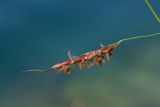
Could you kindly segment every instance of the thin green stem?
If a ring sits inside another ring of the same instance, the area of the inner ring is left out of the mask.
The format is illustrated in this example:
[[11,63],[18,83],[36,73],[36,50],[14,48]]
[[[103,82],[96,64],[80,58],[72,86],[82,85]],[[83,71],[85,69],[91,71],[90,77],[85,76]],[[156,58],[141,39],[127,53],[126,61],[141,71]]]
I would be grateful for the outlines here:
[[113,43],[113,44],[117,46],[121,43],[125,41],[137,39],[142,38],[146,38],[156,36],[160,36],[160,33],[156,33],[148,35],[137,36],[129,38],[125,38],[118,41],[119,42]]
[[49,69],[37,69],[25,70],[21,72],[34,72],[32,71],[39,72],[47,72],[53,70],[52,68],[47,68]]
[[144,0],[145,2],[148,6],[152,13],[159,23],[160,23],[160,19],[158,15],[157,15],[155,11],[152,7],[148,0]]

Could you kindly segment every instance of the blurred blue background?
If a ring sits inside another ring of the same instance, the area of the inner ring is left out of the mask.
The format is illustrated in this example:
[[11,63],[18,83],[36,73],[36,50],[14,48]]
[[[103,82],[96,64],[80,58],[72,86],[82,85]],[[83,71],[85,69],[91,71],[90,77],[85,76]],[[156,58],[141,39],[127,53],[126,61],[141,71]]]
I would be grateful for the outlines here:
[[[113,58],[107,63],[99,67],[95,66],[90,69],[83,69],[82,71],[78,69],[72,71],[71,75],[59,74],[55,72],[39,73],[35,72],[23,73],[20,71],[36,68],[44,68],[49,67],[54,64],[58,63],[67,59],[67,51],[71,50],[72,54],[79,55],[90,50],[98,49],[100,43],[107,45],[123,38],[160,32],[160,25],[154,17],[143,0],[91,0],[1,0],[0,3],[0,107],[160,107],[160,56],[160,38],[156,37],[129,41],[122,44],[113,52]],[[160,0],[150,0],[157,13],[160,17]]]

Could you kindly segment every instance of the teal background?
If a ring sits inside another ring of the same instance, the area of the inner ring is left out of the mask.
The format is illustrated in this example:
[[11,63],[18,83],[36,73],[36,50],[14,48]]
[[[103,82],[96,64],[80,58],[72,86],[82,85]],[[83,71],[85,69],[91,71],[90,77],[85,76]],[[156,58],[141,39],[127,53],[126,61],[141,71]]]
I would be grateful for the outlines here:
[[[159,107],[160,105],[160,47],[160,38],[156,37],[136,40],[125,42],[118,47],[113,53],[113,58],[108,62],[100,67],[95,65],[93,68],[80,70],[78,69],[73,70],[70,75],[58,74],[54,71],[53,72],[41,73],[35,72],[23,73],[20,71],[36,68],[44,68],[49,67],[54,64],[58,63],[67,59],[67,51],[71,50],[72,54],[79,55],[88,51],[98,49],[100,43],[107,45],[123,38],[160,32],[160,23],[156,20],[143,0],[72,0],[1,0],[0,3],[0,107]],[[148,0],[151,2],[157,13],[160,17],[160,0]]]

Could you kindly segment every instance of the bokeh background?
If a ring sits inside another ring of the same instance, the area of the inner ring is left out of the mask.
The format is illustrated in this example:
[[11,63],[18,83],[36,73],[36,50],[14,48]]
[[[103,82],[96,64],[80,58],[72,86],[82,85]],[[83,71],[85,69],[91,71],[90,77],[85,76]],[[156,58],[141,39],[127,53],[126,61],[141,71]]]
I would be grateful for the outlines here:
[[[113,52],[113,59],[100,67],[95,65],[93,68],[80,70],[78,69],[73,70],[70,75],[58,74],[55,72],[40,73],[36,72],[22,73],[23,70],[37,68],[46,68],[67,59],[67,51],[71,50],[72,54],[79,55],[88,51],[98,49],[100,43],[107,45],[120,39],[139,35],[150,34],[160,32],[160,23],[156,20],[143,0],[63,0],[1,0],[0,3],[0,107],[160,107],[160,38],[156,37],[129,41],[122,44]],[[160,16],[160,0],[150,0],[151,3],[159,16]]]

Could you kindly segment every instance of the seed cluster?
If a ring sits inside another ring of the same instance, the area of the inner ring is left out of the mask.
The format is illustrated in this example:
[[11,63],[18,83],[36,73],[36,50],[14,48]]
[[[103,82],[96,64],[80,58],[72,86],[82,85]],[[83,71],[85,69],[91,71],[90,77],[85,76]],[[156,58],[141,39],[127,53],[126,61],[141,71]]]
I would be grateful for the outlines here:
[[77,67],[78,65],[80,69],[85,68],[83,67],[87,67],[89,68],[93,66],[95,64],[100,65],[104,63],[105,63],[105,59],[107,59],[109,62],[109,60],[112,56],[112,53],[113,49],[117,46],[113,44],[111,45],[105,46],[101,45],[101,48],[97,50],[91,51],[88,52],[79,56],[71,56],[70,52],[68,52],[69,59],[68,60],[58,64],[52,66],[52,69],[56,70],[58,72],[64,71],[65,75],[66,74],[70,73],[71,69]]
[[120,45],[122,42],[126,41],[133,40],[141,38],[146,38],[156,36],[160,36],[160,33],[155,33],[153,34],[147,35],[143,35],[127,38],[122,39],[110,45],[106,46],[105,46],[101,44],[100,43],[101,48],[97,50],[93,51],[90,51],[86,53],[79,56],[73,56],[70,54],[70,50],[68,53],[69,58],[68,60],[58,64],[54,65],[50,68],[44,69],[34,69],[22,71],[25,72],[33,71],[42,72],[47,72],[54,69],[55,70],[58,72],[64,71],[65,75],[66,74],[70,73],[71,68],[75,68],[75,67],[79,66],[80,70],[81,69],[85,67],[91,68],[94,64],[100,65],[104,63],[105,63],[105,59],[109,60],[112,56],[112,53],[113,49]]

